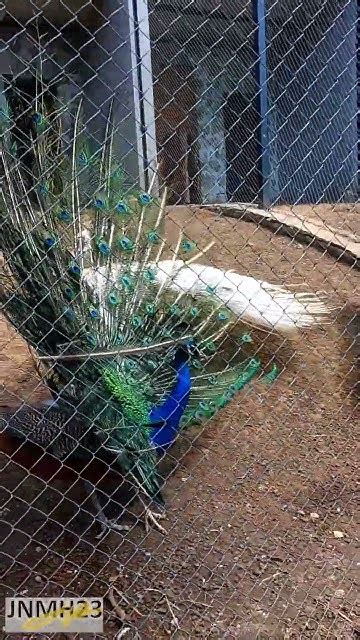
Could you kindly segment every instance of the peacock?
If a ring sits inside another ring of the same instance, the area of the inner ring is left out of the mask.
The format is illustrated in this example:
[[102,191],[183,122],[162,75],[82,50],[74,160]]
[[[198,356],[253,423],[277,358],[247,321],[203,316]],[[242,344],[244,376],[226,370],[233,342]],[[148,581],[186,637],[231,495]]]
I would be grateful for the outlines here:
[[[271,381],[279,373],[274,366],[267,372],[257,353],[251,353],[252,339],[250,331],[239,330],[239,318],[264,329],[288,333],[326,318],[328,310],[320,295],[290,293],[287,289],[197,263],[203,253],[181,231],[172,258],[162,259],[167,245],[164,230],[166,191],[159,198],[153,194],[152,184],[146,192],[132,186],[116,153],[116,130],[109,118],[102,146],[95,148],[86,134],[81,99],[73,112],[55,102],[51,110],[38,97],[31,118],[31,167],[25,165],[17,142],[10,105],[5,102],[0,113],[1,153],[3,176],[0,205],[1,243],[5,264],[1,278],[1,299],[5,316],[36,353],[43,380],[53,396],[50,405],[17,414],[17,418],[6,417],[5,422],[12,436],[42,446],[62,460],[111,456],[111,465],[130,479],[144,503],[146,520],[164,531],[159,521],[164,515],[163,482],[159,469],[161,460],[186,428],[212,419],[239,392],[259,374]],[[97,498],[95,485],[87,475],[85,482],[104,527],[120,528],[105,517]],[[63,130],[64,115],[73,122],[71,145]],[[256,289],[257,304],[249,296],[249,284]]]

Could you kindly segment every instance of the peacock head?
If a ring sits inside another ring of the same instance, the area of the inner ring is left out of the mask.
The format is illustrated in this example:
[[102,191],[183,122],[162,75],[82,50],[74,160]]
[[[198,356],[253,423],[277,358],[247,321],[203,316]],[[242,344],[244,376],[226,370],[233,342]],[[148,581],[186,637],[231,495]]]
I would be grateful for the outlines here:
[[181,358],[187,361],[191,360],[194,357],[200,357],[200,352],[193,338],[190,338],[185,342],[178,347],[176,351],[176,356]]

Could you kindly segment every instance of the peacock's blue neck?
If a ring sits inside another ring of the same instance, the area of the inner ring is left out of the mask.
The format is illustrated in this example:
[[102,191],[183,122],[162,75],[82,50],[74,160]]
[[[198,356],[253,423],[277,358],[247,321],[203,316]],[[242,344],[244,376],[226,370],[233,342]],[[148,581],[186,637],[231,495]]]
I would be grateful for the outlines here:
[[180,426],[180,421],[188,403],[191,389],[191,378],[189,360],[189,353],[187,348],[182,346],[176,352],[172,365],[176,372],[176,377],[174,385],[172,389],[161,405],[155,406],[151,411],[149,416],[150,422],[153,426],[151,437],[151,441],[159,454],[165,452],[174,442],[177,436]]

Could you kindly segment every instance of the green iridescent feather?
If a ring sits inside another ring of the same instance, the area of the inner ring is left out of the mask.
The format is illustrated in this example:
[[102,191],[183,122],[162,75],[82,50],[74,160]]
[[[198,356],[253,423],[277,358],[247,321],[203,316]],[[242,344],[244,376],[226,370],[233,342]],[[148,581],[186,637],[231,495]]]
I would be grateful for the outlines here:
[[[106,437],[106,446],[119,454],[119,464],[134,475],[146,493],[155,497],[159,489],[156,455],[150,443],[149,411],[165,398],[175,383],[176,375],[172,365],[176,351],[174,344],[161,348],[163,341],[186,341],[190,337],[197,350],[191,358],[192,389],[189,404],[183,419],[183,426],[209,419],[228,403],[260,370],[260,363],[244,354],[244,345],[251,346],[251,338],[245,337],[235,349],[226,347],[226,337],[237,319],[219,303],[215,291],[202,298],[173,290],[169,276],[160,277],[158,264],[166,248],[164,233],[165,197],[160,199],[133,187],[114,154],[114,131],[109,123],[102,148],[94,150],[88,140],[80,103],[71,116],[74,126],[73,143],[69,153],[64,147],[62,125],[65,108],[60,105],[50,114],[41,111],[41,105],[37,104],[33,120],[35,131],[32,141],[32,165],[25,168],[20,160],[10,111],[5,105],[0,115],[2,159],[4,177],[0,208],[0,244],[7,264],[1,278],[1,299],[5,315],[40,357],[44,381],[64,407],[76,405]],[[180,233],[173,260],[196,255],[196,244]],[[34,177],[31,198],[24,176],[31,171]],[[143,349],[134,355],[116,354],[121,349]]]

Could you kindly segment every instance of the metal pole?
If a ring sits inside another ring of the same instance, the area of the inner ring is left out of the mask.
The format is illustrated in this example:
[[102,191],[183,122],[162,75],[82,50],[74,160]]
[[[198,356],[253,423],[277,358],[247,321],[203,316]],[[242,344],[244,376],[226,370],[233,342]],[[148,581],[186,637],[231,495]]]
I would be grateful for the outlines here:
[[260,116],[260,132],[258,136],[258,145],[259,149],[258,160],[258,166],[262,181],[261,194],[261,199],[264,206],[269,207],[272,203],[272,198],[270,182],[271,171],[269,131],[269,109],[268,86],[267,48],[266,37],[266,8],[265,4],[266,0],[253,0],[253,16],[256,27],[255,36],[255,50],[257,54],[257,58],[255,66],[256,81],[258,86],[257,100],[258,106],[258,112]]

